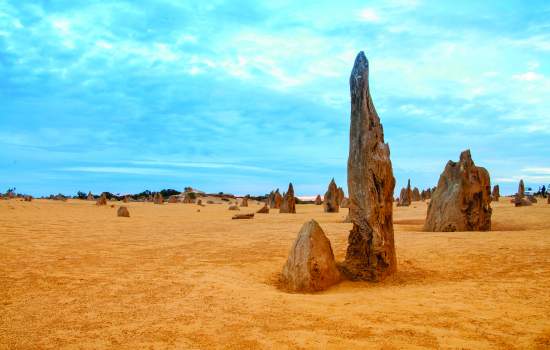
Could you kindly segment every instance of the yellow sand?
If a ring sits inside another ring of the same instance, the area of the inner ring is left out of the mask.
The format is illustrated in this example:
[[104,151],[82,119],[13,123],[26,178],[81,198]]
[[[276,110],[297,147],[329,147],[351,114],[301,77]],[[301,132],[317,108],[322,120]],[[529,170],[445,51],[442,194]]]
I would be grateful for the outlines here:
[[[95,206],[94,202],[71,200],[64,202],[37,200],[29,203],[16,200],[0,201],[0,348],[231,348],[235,349],[272,348],[378,348],[382,349],[449,348],[485,349],[490,348],[550,349],[550,204],[540,203],[532,207],[514,208],[505,197],[494,205],[493,232],[446,233],[423,233],[421,229],[426,210],[425,203],[414,203],[410,208],[395,208],[398,274],[380,284],[344,282],[323,293],[308,295],[282,293],[275,285],[291,245],[302,224],[311,217],[319,221],[332,243],[338,261],[344,258],[350,224],[341,223],[346,213],[324,214],[321,206],[297,205],[298,214],[257,214],[253,220],[230,220],[236,212],[227,210],[227,204],[201,207],[191,204],[128,203],[131,218],[117,218],[116,208]],[[250,208],[241,208],[240,213],[256,211],[260,206],[252,202]]]

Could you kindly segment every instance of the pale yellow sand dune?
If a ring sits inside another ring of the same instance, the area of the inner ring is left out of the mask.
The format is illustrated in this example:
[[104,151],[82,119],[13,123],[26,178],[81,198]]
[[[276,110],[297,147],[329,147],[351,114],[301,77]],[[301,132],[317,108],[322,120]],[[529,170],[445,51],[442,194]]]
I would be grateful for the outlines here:
[[[297,205],[297,214],[257,214],[253,220],[232,220],[227,205],[215,205],[127,203],[131,218],[116,217],[117,207],[97,207],[94,202],[70,200],[66,202],[36,200],[32,202],[0,201],[0,348],[236,348],[359,348],[407,349],[424,348],[533,348],[550,349],[550,206],[541,202],[531,207],[515,208],[504,198],[494,205],[493,232],[445,233],[421,233],[427,205],[420,203],[394,210],[399,273],[381,284],[345,282],[325,292],[313,295],[285,294],[274,286],[289,249],[302,224],[311,217],[317,219],[332,242],[337,260],[343,260],[350,224],[341,223],[347,213],[325,214],[321,205]],[[241,208],[240,213],[254,212],[261,207],[252,201],[250,208]]]

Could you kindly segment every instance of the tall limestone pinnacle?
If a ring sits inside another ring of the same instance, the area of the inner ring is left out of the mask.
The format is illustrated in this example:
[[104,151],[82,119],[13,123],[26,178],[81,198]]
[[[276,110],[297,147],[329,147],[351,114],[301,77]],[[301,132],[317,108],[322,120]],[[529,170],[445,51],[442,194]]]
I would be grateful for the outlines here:
[[348,163],[348,186],[350,205],[350,218],[353,226],[348,239],[348,246],[345,260],[342,266],[342,270],[349,279],[379,281],[396,271],[396,259],[394,243],[394,234],[392,218],[393,214],[393,209],[392,205],[395,182],[393,175],[389,146],[384,141],[383,128],[381,124],[370,95],[368,78],[369,70],[368,61],[364,53],[360,52],[357,56],[350,78],[351,108],[350,143]]

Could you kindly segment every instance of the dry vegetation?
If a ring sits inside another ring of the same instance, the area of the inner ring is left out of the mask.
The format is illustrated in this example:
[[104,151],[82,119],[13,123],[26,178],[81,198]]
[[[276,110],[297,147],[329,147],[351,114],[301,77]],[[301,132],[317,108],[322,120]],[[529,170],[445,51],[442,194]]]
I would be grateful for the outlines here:
[[[550,348],[550,206],[542,201],[530,207],[514,208],[506,197],[494,204],[493,232],[421,233],[427,206],[422,202],[394,209],[396,249],[398,257],[398,272],[382,284],[344,282],[320,294],[287,294],[276,287],[278,277],[293,241],[303,223],[313,217],[319,222],[332,243],[337,260],[344,258],[350,224],[342,223],[348,210],[325,214],[321,206],[297,204],[297,214],[280,214],[275,210],[246,221],[234,220],[226,205],[208,205],[197,212],[197,205],[179,204],[126,203],[132,217],[119,219],[111,205],[99,207],[88,201],[0,201],[0,348],[182,348],[472,348]],[[254,202],[241,212],[255,212],[261,207]]]

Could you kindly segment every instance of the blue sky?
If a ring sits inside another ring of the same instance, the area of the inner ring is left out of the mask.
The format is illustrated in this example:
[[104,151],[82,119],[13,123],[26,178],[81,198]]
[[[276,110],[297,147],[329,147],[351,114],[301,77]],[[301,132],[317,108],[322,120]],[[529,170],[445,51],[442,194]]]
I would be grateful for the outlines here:
[[371,91],[390,146],[397,190],[410,178],[418,188],[434,186],[448,159],[458,160],[459,152],[470,147],[475,162],[491,171],[492,184],[499,183],[506,194],[515,190],[520,177],[529,185],[550,184],[550,3],[546,1],[311,1],[76,1],[0,0],[0,182],[1,190],[16,186],[18,191],[38,195],[83,191],[124,193],[191,186],[208,191],[262,194],[293,181],[297,195],[323,194],[332,176],[339,185],[345,185],[349,134],[349,76],[356,53],[364,49],[370,62]]

